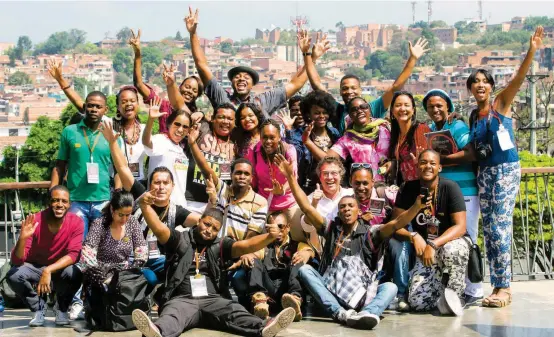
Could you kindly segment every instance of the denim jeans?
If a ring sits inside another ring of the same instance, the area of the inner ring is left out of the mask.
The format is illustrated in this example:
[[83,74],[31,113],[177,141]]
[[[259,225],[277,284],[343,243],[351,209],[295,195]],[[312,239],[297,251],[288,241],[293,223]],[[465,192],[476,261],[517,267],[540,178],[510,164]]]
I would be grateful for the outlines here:
[[88,230],[89,226],[93,221],[102,216],[102,211],[105,206],[110,202],[108,201],[99,201],[95,202],[79,201],[73,201],[70,207],[69,212],[73,213],[80,217],[83,220],[84,226],[83,240],[85,240]]
[[[323,278],[318,271],[309,265],[303,265],[299,271],[299,277],[302,283],[308,290],[320,307],[329,315],[335,319],[341,309],[345,310],[339,303],[337,299],[326,287]],[[362,310],[378,316],[380,316],[397,294],[397,286],[389,281],[378,286],[377,294],[373,300],[365,307]]]
[[159,256],[161,257],[149,259],[146,262],[143,267],[147,268],[153,272],[154,274],[152,278],[147,277],[148,282],[153,285],[158,284],[164,282],[164,267],[166,259],[167,258],[163,255]]
[[402,296],[406,297],[408,291],[410,263],[410,259],[414,249],[412,244],[408,241],[401,241],[391,238],[389,241],[389,251],[391,259],[394,264],[393,275],[393,281],[398,288],[398,296]]

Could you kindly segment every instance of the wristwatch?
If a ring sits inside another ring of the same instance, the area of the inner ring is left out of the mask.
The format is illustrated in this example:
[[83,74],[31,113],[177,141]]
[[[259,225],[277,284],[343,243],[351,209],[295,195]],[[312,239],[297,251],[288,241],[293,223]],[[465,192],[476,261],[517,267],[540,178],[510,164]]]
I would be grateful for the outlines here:
[[418,235],[418,232],[410,232],[410,240],[413,245],[415,237],[416,236]]

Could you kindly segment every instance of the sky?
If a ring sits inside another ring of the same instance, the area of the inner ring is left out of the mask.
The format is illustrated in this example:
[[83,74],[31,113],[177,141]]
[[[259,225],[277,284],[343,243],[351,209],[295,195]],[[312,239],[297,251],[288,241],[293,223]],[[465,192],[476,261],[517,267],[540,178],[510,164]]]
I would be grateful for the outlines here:
[[[269,28],[276,26],[283,28],[291,28],[290,19],[296,15],[309,17],[310,27],[316,29],[334,29],[337,22],[342,21],[346,26],[367,23],[399,24],[408,25],[412,22],[412,7],[409,1],[241,1],[80,1],[0,1],[0,42],[16,42],[19,35],[28,35],[35,44],[46,40],[50,34],[75,28],[86,31],[88,41],[97,42],[107,35],[113,37],[122,27],[142,28],[142,41],[157,40],[169,36],[174,36],[178,30],[183,36],[187,34],[183,19],[187,14],[189,5],[200,10],[198,34],[202,37],[211,38],[222,36],[237,40],[254,36],[256,28]],[[515,16],[529,16],[554,15],[554,1],[503,1],[483,0],[483,15],[491,24],[506,21]],[[457,21],[478,17],[478,1],[464,1],[434,0],[432,7],[432,20],[443,20],[452,25]],[[427,20],[427,1],[418,0],[416,4],[416,21]]]

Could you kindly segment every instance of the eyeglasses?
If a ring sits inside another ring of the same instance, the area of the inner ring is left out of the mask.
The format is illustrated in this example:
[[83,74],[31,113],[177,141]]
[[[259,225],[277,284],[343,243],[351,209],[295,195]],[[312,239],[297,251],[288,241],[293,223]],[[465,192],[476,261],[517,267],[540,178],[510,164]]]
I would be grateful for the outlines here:
[[340,171],[321,171],[321,175],[324,177],[330,176],[333,177],[338,177],[340,175]]
[[368,110],[370,108],[369,104],[365,103],[358,106],[353,106],[350,108],[350,112],[356,112],[360,110]]
[[351,166],[350,170],[350,174],[351,174],[356,171],[359,170],[363,169],[372,170],[372,168],[371,164],[367,163],[353,163]]
[[277,227],[281,230],[289,227],[289,224],[277,224]]

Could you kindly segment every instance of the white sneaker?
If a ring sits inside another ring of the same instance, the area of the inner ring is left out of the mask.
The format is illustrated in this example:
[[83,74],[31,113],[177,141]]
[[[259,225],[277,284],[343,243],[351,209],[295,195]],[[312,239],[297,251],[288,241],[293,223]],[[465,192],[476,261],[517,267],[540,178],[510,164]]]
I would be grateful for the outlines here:
[[132,319],[135,326],[145,337],[162,337],[162,336],[158,328],[150,319],[148,315],[141,310],[135,309],[132,313]]
[[293,321],[296,315],[296,311],[292,308],[289,307],[282,310],[274,319],[270,320],[262,331],[262,337],[273,337],[277,335],[281,331],[287,328]]
[[69,311],[69,319],[72,320],[80,320],[84,319],[84,308],[82,304],[78,302],[74,302],[76,303],[73,303]]
[[368,330],[372,329],[379,324],[380,320],[378,316],[365,311],[360,312],[355,314],[348,317],[347,322],[347,326],[358,329]]
[[401,312],[407,312],[411,310],[410,306],[407,299],[405,297],[401,297],[398,302],[398,308],[397,310]]
[[55,313],[55,324],[59,326],[66,325],[70,324],[69,318],[69,314],[67,312],[63,312],[60,310],[56,308]]
[[389,304],[387,308],[387,310],[398,310],[399,305],[399,301],[398,297],[395,297]]
[[29,326],[33,327],[37,327],[45,325],[44,324],[44,322],[47,311],[47,306],[45,303],[44,306],[40,309],[35,312],[33,319],[29,322]]
[[357,312],[355,310],[351,309],[347,310],[341,309],[336,318],[342,324],[346,324],[348,318],[353,315],[357,314]]

